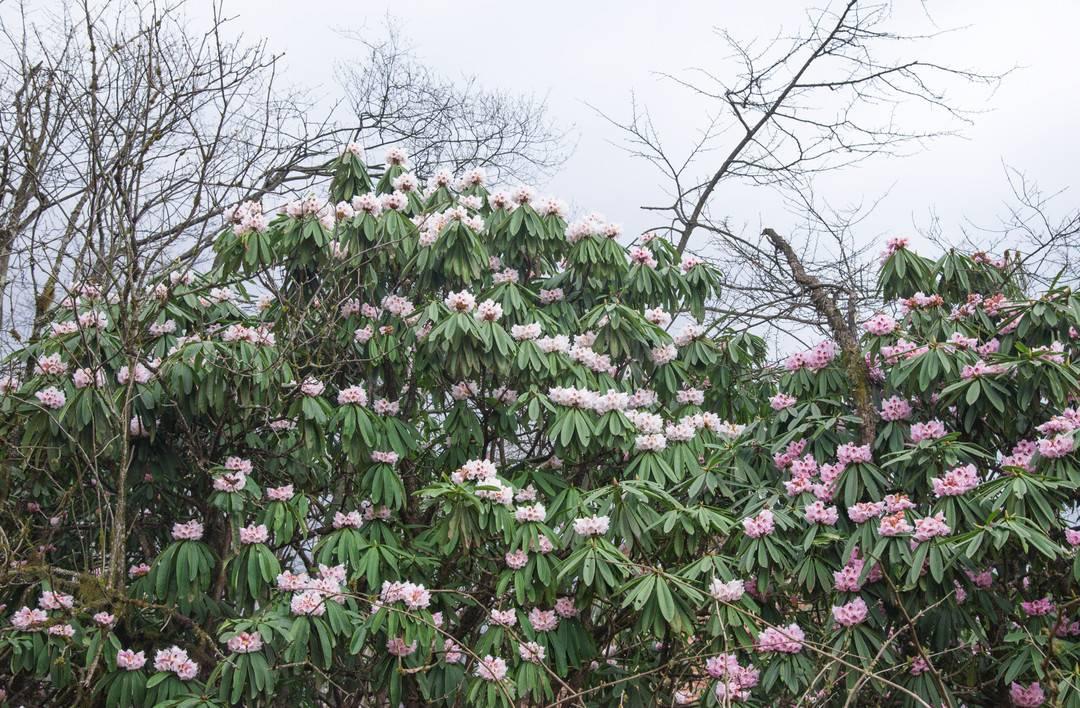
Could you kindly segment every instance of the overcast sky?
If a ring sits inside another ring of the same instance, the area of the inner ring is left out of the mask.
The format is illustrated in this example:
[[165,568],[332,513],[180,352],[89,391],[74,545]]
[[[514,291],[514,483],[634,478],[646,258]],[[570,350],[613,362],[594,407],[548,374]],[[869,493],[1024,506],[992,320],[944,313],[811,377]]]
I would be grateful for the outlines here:
[[[783,29],[793,32],[804,24],[806,2],[793,0],[743,1],[592,2],[555,0],[529,4],[479,0],[466,3],[404,0],[312,0],[268,3],[263,0],[226,0],[226,7],[249,37],[267,37],[273,50],[285,52],[286,78],[328,99],[337,93],[331,63],[358,55],[354,44],[337,30],[363,30],[375,37],[387,15],[395,17],[418,56],[449,76],[477,75],[485,85],[547,96],[553,119],[572,129],[576,148],[563,168],[539,188],[567,199],[578,209],[596,209],[633,232],[652,224],[639,206],[656,202],[663,182],[649,166],[628,156],[617,144],[620,137],[589,105],[618,117],[628,114],[631,90],[650,109],[674,147],[692,138],[704,122],[700,104],[683,90],[660,78],[658,72],[678,73],[696,65],[722,71],[727,53],[713,30],[719,27],[746,39],[771,36]],[[862,228],[862,240],[911,231],[934,209],[950,232],[966,219],[992,226],[1009,194],[1002,163],[1021,168],[1050,191],[1069,187],[1080,161],[1080,142],[1077,138],[1076,28],[1080,25],[1080,3],[1073,0],[984,0],[946,3],[928,0],[929,20],[921,2],[897,2],[897,25],[921,31],[964,27],[922,48],[920,57],[992,73],[1019,66],[994,95],[972,91],[959,97],[966,107],[982,110],[959,138],[944,138],[913,158],[872,160],[821,181],[817,192],[839,205],[889,195]],[[728,196],[735,222],[758,232],[762,224],[785,230],[796,222],[769,190],[757,190],[750,196],[733,190]]]

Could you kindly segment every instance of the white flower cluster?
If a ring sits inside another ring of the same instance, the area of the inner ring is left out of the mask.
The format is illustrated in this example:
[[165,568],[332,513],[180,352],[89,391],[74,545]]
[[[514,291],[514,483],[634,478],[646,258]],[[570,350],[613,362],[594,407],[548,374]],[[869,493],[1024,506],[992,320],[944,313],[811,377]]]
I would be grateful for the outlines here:
[[604,237],[613,239],[618,237],[621,233],[621,227],[616,224],[610,223],[601,215],[593,212],[567,226],[566,234],[567,240],[574,244],[587,237]]
[[234,233],[240,236],[253,232],[264,232],[268,226],[268,222],[264,214],[261,203],[254,201],[246,201],[237,206],[226,210],[224,214],[225,220],[233,226]]
[[457,484],[462,484],[466,481],[477,482],[476,496],[503,505],[511,505],[514,500],[514,488],[505,483],[497,477],[497,467],[489,460],[470,460],[451,474],[452,481]]
[[459,222],[476,232],[481,232],[485,227],[485,222],[478,214],[470,214],[470,208],[474,209],[479,207],[474,197],[462,197],[459,204],[448,208],[441,212],[416,216],[413,221],[421,231],[419,241],[421,246],[429,246],[434,244],[445,227],[454,222]]
[[575,533],[584,536],[593,536],[602,535],[608,532],[610,525],[610,519],[606,516],[592,516],[579,518],[574,520],[573,525]]
[[276,581],[278,589],[294,593],[290,603],[292,614],[320,616],[326,613],[325,601],[329,600],[339,603],[344,602],[345,596],[341,593],[346,580],[346,570],[344,565],[328,566],[320,564],[317,578],[312,578],[306,573],[296,574],[286,571],[277,576]]
[[538,339],[542,333],[542,326],[538,323],[532,323],[523,325],[513,325],[511,328],[511,335],[516,341],[534,340]]

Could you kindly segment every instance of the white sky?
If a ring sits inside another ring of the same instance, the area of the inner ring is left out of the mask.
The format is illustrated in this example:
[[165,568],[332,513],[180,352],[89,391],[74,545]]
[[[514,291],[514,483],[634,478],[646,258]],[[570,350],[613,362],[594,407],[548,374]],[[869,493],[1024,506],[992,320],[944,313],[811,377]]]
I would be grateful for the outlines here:
[[[655,72],[677,73],[695,65],[722,70],[727,51],[712,29],[721,26],[741,38],[766,38],[783,29],[793,32],[803,25],[806,0],[618,2],[549,0],[532,4],[479,0],[456,2],[405,0],[312,0],[268,3],[264,0],[226,0],[226,8],[249,37],[268,37],[272,50],[285,52],[286,79],[329,99],[338,90],[331,71],[333,60],[346,60],[358,50],[336,30],[349,29],[378,33],[386,14],[395,17],[417,56],[451,77],[476,74],[485,85],[547,95],[552,117],[575,130],[576,148],[565,166],[540,189],[562,197],[581,210],[597,210],[626,227],[628,234],[654,224],[638,208],[661,197],[662,180],[647,164],[633,159],[612,142],[621,137],[586,104],[618,117],[627,115],[631,90],[648,107],[673,146],[689,139],[704,124],[698,103],[683,90],[658,77]],[[1002,163],[1018,167],[1052,192],[1069,186],[1080,157],[1077,129],[1076,27],[1080,25],[1080,3],[1075,0],[985,0],[947,3],[929,0],[926,5],[937,28],[966,28],[934,41],[919,57],[988,72],[1020,67],[988,101],[985,93],[968,96],[966,106],[985,110],[960,138],[944,138],[913,158],[873,160],[820,181],[818,193],[839,205],[890,195],[861,229],[860,240],[908,233],[934,209],[950,233],[968,219],[980,225],[994,225],[1009,194]],[[783,232],[797,221],[769,190],[720,194],[731,201],[734,221],[757,233],[764,224]],[[897,0],[896,20],[923,32],[933,30],[919,1]]]

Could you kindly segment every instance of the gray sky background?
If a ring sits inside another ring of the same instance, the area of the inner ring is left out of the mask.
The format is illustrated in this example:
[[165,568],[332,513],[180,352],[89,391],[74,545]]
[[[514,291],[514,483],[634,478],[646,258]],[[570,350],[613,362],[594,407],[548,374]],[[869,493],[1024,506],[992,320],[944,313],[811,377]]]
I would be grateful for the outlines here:
[[[704,122],[700,104],[684,90],[659,77],[656,72],[678,73],[697,65],[724,74],[729,52],[713,30],[719,26],[742,38],[767,38],[784,29],[794,32],[805,23],[804,0],[621,2],[552,1],[526,4],[490,1],[454,2],[312,0],[268,3],[263,0],[227,0],[225,8],[248,37],[267,37],[273,50],[285,52],[285,79],[329,100],[338,93],[331,66],[335,60],[347,61],[360,50],[338,30],[358,30],[377,36],[387,15],[394,17],[419,57],[449,76],[477,75],[485,85],[547,96],[552,116],[573,131],[576,148],[564,167],[539,188],[567,199],[577,210],[599,210],[631,233],[654,224],[638,207],[661,199],[663,182],[650,166],[627,155],[617,144],[621,136],[590,108],[590,104],[616,117],[628,115],[631,90],[648,109],[674,149],[691,141]],[[1080,3],[1075,0],[990,0],[922,3],[899,0],[894,11],[896,26],[920,32],[964,28],[916,49],[919,57],[991,73],[1020,66],[992,96],[983,90],[957,94],[960,104],[983,111],[959,138],[936,140],[925,152],[903,159],[875,159],[818,181],[817,193],[839,206],[889,195],[860,229],[860,241],[910,233],[915,224],[926,225],[931,209],[941,217],[947,234],[955,234],[965,220],[992,227],[1010,195],[1002,163],[1020,168],[1049,192],[1069,187],[1079,159],[1075,30],[1080,24]],[[783,231],[794,226],[798,217],[784,211],[780,198],[768,189],[733,190],[719,197],[731,200],[734,222],[756,232],[765,224]],[[1068,192],[1059,199],[1064,204],[1075,200]]]

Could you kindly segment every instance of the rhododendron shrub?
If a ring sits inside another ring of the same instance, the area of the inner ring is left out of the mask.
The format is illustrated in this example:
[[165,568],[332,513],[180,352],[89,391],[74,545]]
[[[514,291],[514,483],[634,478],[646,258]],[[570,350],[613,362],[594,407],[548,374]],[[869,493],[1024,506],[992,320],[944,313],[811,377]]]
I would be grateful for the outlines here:
[[14,353],[1,387],[5,440],[1,656],[11,671],[3,690],[25,704],[188,705],[616,705],[767,703],[799,700],[922,705],[1075,703],[1076,618],[1073,507],[1077,486],[1074,340],[1080,302],[1066,289],[1026,298],[1005,263],[951,253],[934,262],[892,242],[882,269],[883,310],[867,321],[862,345],[878,417],[861,418],[851,397],[851,355],[826,340],[773,366],[760,339],[705,323],[706,304],[716,296],[720,274],[695,256],[681,257],[663,236],[628,241],[599,214],[569,215],[563,203],[525,188],[491,189],[482,172],[414,174],[399,150],[374,169],[352,144],[329,166],[328,200],[312,196],[286,203],[275,215],[251,201],[226,214],[210,266],[195,273],[175,267],[140,289],[81,282],[53,309],[50,335]]

